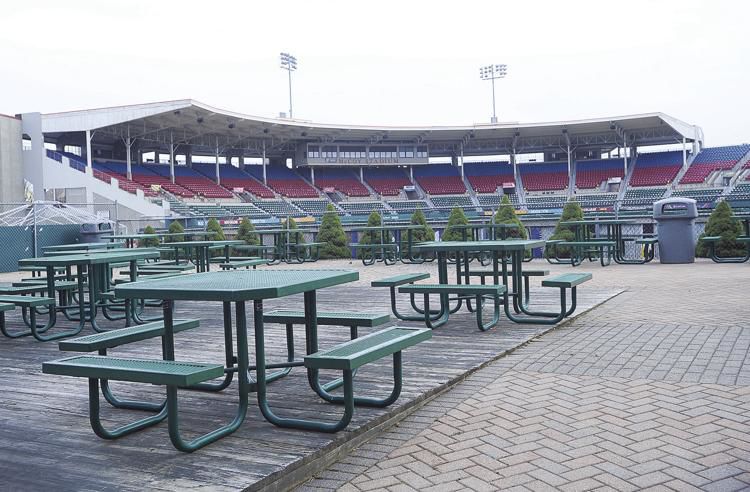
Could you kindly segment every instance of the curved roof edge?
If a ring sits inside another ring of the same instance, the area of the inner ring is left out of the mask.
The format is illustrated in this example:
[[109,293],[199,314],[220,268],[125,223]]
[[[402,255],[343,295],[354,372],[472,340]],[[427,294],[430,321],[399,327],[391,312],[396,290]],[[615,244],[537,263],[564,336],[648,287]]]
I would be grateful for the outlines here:
[[580,127],[590,130],[596,127],[598,131],[616,124],[622,127],[627,132],[630,126],[642,128],[659,124],[667,124],[677,133],[689,141],[702,140],[702,130],[698,126],[690,124],[660,112],[549,122],[481,124],[462,125],[406,126],[353,125],[318,123],[304,120],[261,117],[220,109],[192,99],[182,99],[169,101],[42,114],[42,132],[47,133],[72,132],[98,129],[145,119],[190,108],[226,118],[239,120],[258,125],[265,125],[281,130],[303,131],[310,130],[365,133],[386,133],[390,135],[424,133],[436,137],[442,132],[454,139],[456,133],[493,132],[531,130],[535,133],[539,132],[550,133]]

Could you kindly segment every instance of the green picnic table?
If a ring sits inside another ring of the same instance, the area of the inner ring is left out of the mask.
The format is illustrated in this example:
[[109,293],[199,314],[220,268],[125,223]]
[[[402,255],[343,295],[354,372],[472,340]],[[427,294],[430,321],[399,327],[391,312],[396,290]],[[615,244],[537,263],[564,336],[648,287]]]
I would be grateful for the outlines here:
[[[49,341],[75,335],[81,332],[87,322],[91,323],[93,329],[98,332],[105,331],[98,326],[96,319],[99,295],[110,288],[110,264],[126,262],[130,264],[131,281],[137,281],[138,260],[159,258],[159,252],[153,249],[122,249],[106,251],[99,251],[82,254],[65,255],[23,259],[19,261],[19,265],[41,266],[46,268],[47,297],[55,298],[55,270],[61,266],[70,271],[75,266],[78,289],[78,305],[74,316],[69,316],[75,306],[56,306],[49,311],[49,318],[45,326],[37,326],[35,320],[30,323],[31,334],[40,341]],[[57,311],[62,311],[66,316],[79,323],[76,328],[49,335],[42,334],[57,323]],[[129,325],[131,318],[127,309],[123,317]],[[88,288],[88,300],[85,291],[85,283]]]
[[270,264],[276,264],[281,262],[292,263],[314,262],[318,260],[319,256],[319,247],[321,244],[314,241],[311,243],[306,243],[302,241],[304,232],[309,232],[315,236],[318,232],[310,229],[305,230],[298,228],[272,228],[270,229],[258,229],[254,232],[260,237],[261,244],[263,244],[263,237],[268,236],[272,236],[273,248],[273,258]]
[[84,251],[122,248],[126,244],[122,242],[89,242],[85,243],[76,243],[43,247],[42,252],[54,252],[77,251],[75,250]]
[[[316,290],[359,280],[358,272],[343,270],[259,270],[254,271],[225,271],[201,273],[188,276],[167,278],[118,286],[115,290],[116,297],[131,299],[163,299],[164,331],[163,343],[165,360],[175,361],[175,335],[173,325],[173,308],[175,301],[213,301],[223,303],[225,347],[225,375],[222,381],[190,386],[194,388],[208,390],[223,390],[230,386],[234,373],[239,379],[238,391],[239,403],[234,420],[229,424],[188,442],[179,435],[178,424],[177,405],[176,388],[167,388],[168,415],[171,441],[178,450],[192,451],[234,432],[244,421],[248,407],[249,393],[255,390],[260,411],[267,420],[277,426],[322,431],[335,431],[348,424],[351,409],[347,408],[343,420],[334,424],[296,418],[286,418],[276,415],[270,406],[267,395],[267,385],[272,376],[266,370],[303,366],[302,360],[271,364],[266,363],[265,344],[266,333],[263,320],[264,300],[280,298],[302,293],[304,297],[305,323],[307,354],[318,352]],[[246,304],[250,300],[253,304],[255,365],[249,363]],[[322,397],[327,394],[321,386],[318,376],[318,369],[308,368],[308,384]],[[233,330],[236,337],[237,357],[233,352]],[[236,314],[234,329],[232,321],[232,303]],[[256,372],[255,381],[251,381],[250,371]]]
[[[556,250],[557,246],[566,246],[566,242],[553,243],[550,248],[552,252],[552,261],[548,258],[551,263],[569,263],[577,267],[586,256],[593,262],[598,258],[603,266],[608,265],[612,259],[619,264],[643,264],[652,261],[655,255],[655,247],[657,240],[653,238],[644,238],[626,237],[623,233],[623,226],[635,224],[634,219],[595,219],[587,220],[561,221],[560,225],[571,227],[575,235],[575,239],[571,245],[571,260],[557,259]],[[643,256],[635,258],[625,258],[626,241],[634,241],[643,245]],[[605,249],[607,260],[605,264]]]
[[[438,282],[442,285],[449,285],[448,258],[453,255],[456,259],[456,284],[470,285],[470,261],[473,254],[486,253],[492,256],[494,285],[503,285],[507,288],[502,295],[505,313],[508,319],[517,323],[546,324],[553,324],[559,321],[557,313],[542,313],[529,310],[527,302],[524,298],[523,281],[523,262],[526,251],[544,246],[546,241],[540,240],[520,240],[480,241],[456,241],[426,242],[413,246],[416,251],[434,252],[437,256],[438,268]],[[459,302],[456,307],[451,308],[448,293],[440,293],[440,305],[434,318],[447,318],[448,314],[456,312],[461,308],[463,300],[460,296],[455,299]],[[467,308],[470,312],[474,310],[467,300]],[[522,313],[526,316],[517,316]]]
[[[412,247],[414,245],[413,232],[424,228],[424,225],[414,224],[385,224],[378,226],[364,226],[352,228],[353,232],[368,234],[370,243],[356,243],[351,246],[362,250],[362,262],[366,265],[372,265],[377,261],[389,265],[394,264],[398,261],[417,264],[432,260],[435,258],[423,257],[415,257]],[[406,232],[405,252],[402,248],[402,235]],[[394,241],[390,241],[392,232]]]
[[[186,241],[166,243],[162,246],[168,247],[173,249],[175,254],[175,262],[179,264],[180,250],[185,250],[187,259],[191,257],[198,273],[206,272],[210,270],[210,250],[213,248],[222,248],[226,262],[230,262],[230,248],[233,246],[238,246],[246,244],[243,240],[222,240],[218,241],[209,240],[205,241]],[[191,252],[195,252],[194,257]]]

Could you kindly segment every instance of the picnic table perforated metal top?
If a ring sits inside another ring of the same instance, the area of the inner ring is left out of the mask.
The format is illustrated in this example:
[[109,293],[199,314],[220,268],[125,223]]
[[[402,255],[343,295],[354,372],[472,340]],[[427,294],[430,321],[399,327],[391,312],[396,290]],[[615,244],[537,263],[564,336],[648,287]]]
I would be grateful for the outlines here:
[[420,243],[413,246],[416,251],[451,252],[468,251],[472,252],[511,251],[523,251],[544,246],[546,241],[540,240],[515,240],[473,241],[433,241]]
[[157,250],[150,248],[128,249],[118,249],[117,250],[99,251],[93,251],[88,253],[21,259],[18,265],[51,266],[69,266],[79,264],[96,264],[109,263],[117,261],[129,261],[141,259],[148,259],[159,258],[160,254]]
[[202,241],[182,241],[165,243],[161,246],[174,248],[178,247],[182,248],[197,247],[224,246],[244,245],[246,241],[240,240],[206,240]]
[[41,248],[44,251],[57,251],[80,250],[89,250],[112,249],[122,248],[126,244],[123,242],[109,242],[95,243],[89,242],[87,243],[77,243],[58,245],[49,246]]
[[115,288],[116,297],[180,300],[229,301],[234,302],[249,300],[277,298],[324,288],[358,280],[359,276],[357,271],[343,270],[248,270],[244,271],[217,271],[124,284]]

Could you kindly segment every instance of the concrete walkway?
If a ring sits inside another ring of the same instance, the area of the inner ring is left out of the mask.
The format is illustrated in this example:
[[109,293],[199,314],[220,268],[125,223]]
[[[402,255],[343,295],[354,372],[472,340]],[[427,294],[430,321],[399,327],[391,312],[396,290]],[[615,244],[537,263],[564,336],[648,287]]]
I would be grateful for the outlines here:
[[750,265],[718,265],[704,261],[691,265],[659,265],[598,267],[587,265],[580,270],[593,271],[598,285],[628,288],[626,292],[566,326],[536,340],[473,375],[449,391],[437,397],[379,437],[375,438],[304,485],[301,490],[547,490],[750,490]]

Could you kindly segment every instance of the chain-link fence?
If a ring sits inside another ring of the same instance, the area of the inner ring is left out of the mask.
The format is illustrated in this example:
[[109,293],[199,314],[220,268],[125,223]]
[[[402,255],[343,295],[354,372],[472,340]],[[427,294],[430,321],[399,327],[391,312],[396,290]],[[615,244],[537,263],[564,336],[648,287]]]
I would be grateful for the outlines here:
[[105,203],[81,203],[35,202],[33,203],[0,203],[0,245],[2,249],[0,256],[0,272],[16,271],[20,259],[42,255],[46,247],[54,245],[104,241],[103,235],[137,232],[147,225],[151,225],[157,228],[165,228],[166,221],[164,217],[151,217],[133,216],[132,211],[115,202]]

